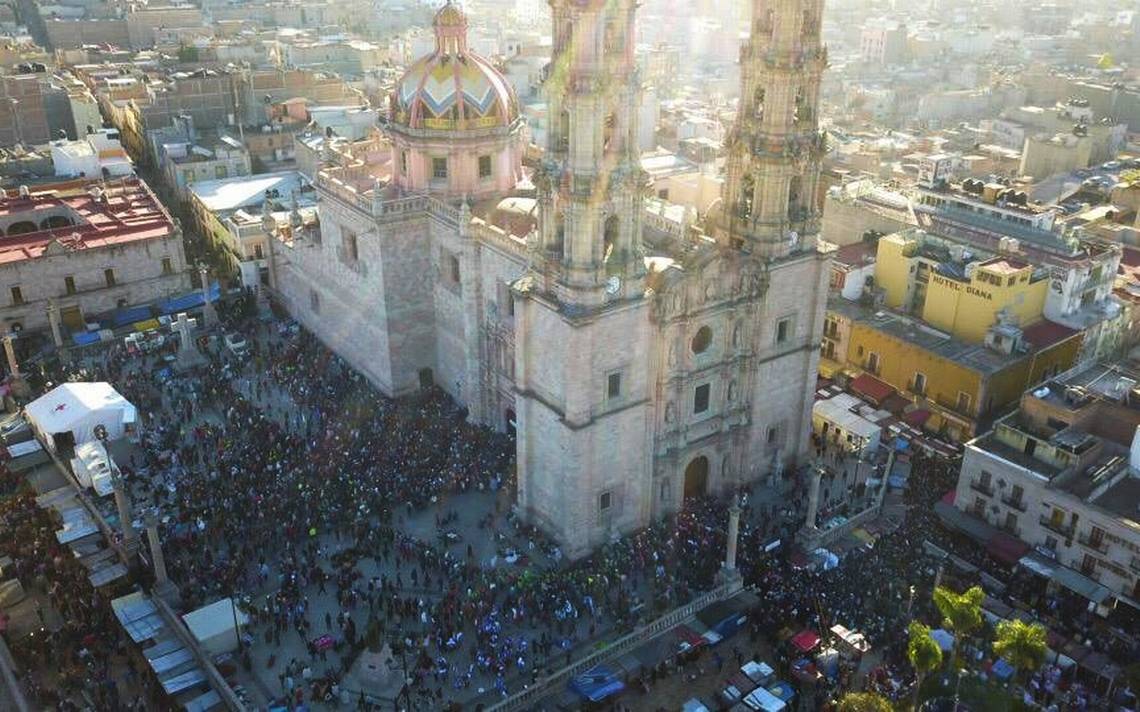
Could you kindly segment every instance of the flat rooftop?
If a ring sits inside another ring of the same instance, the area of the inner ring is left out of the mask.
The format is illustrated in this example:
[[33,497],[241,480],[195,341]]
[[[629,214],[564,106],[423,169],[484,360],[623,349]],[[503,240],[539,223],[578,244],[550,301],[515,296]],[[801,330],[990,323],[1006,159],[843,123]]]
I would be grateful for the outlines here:
[[1133,527],[1140,530],[1140,504],[1140,477],[1133,473],[1129,475],[1110,487],[1090,502],[1097,506],[1133,523]]
[[266,191],[276,191],[277,199],[287,202],[295,190],[300,198],[301,191],[307,187],[307,182],[302,174],[297,171],[282,172],[200,182],[191,185],[191,193],[211,212],[222,213],[238,209],[259,206],[264,202]]
[[[118,246],[133,242],[165,237],[174,231],[174,225],[169,215],[144,182],[135,176],[104,184],[97,181],[73,181],[35,186],[27,198],[20,197],[18,191],[3,191],[3,198],[0,202],[0,222],[5,228],[5,235],[0,238],[0,264],[10,264],[41,257],[52,243],[58,243],[58,249],[70,251]],[[13,235],[9,234],[11,228],[20,223],[32,223],[34,230]]]

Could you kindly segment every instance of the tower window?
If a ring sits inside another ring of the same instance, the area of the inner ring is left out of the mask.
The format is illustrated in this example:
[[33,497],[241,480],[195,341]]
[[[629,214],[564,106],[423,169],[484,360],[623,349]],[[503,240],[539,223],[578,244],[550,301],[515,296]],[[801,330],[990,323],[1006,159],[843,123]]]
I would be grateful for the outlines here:
[[314,290],[310,290],[310,307],[311,311],[315,313],[319,313],[320,309],[320,299],[319,294]]
[[711,384],[703,384],[695,388],[694,395],[694,403],[693,410],[694,414],[698,414],[706,412],[709,408],[711,389]]
[[599,510],[603,512],[608,511],[612,505],[612,492],[604,492],[599,497]]
[[107,287],[114,287],[116,284],[116,280],[115,275],[113,269],[105,269],[104,272],[105,283]]
[[699,328],[691,342],[691,348],[694,354],[700,354],[705,352],[711,344],[712,336],[712,329],[706,325]]
[[777,323],[776,334],[776,344],[785,344],[791,337],[791,318],[784,318]]
[[453,283],[457,285],[461,283],[461,277],[460,262],[457,256],[452,255],[449,260],[450,276]]
[[17,286],[13,286],[11,289],[11,297],[13,305],[21,305],[24,303],[24,299],[22,293],[21,287]]
[[161,262],[162,274],[169,275],[173,273],[172,259],[168,257],[164,257]]
[[490,178],[492,175],[492,160],[490,155],[484,155],[479,157],[478,162],[478,174],[481,179]]
[[401,175],[407,177],[409,172],[408,169],[409,162],[408,153],[405,149],[405,151],[401,151],[400,158],[400,171]]
[[447,179],[448,175],[448,162],[446,157],[436,157],[432,159],[432,163],[433,179]]
[[622,385],[621,372],[616,372],[608,375],[607,378],[607,390],[606,388],[607,399],[612,400],[620,397]]
[[73,295],[77,293],[76,283],[73,276],[66,276],[65,279],[65,293],[68,295]]

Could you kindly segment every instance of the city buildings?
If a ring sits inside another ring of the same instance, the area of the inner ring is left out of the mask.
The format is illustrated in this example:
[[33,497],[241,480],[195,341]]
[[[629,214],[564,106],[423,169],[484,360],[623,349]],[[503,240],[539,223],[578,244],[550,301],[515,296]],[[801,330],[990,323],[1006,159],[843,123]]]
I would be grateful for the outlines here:
[[5,294],[0,314],[7,331],[48,329],[51,309],[55,308],[63,333],[84,331],[90,319],[129,306],[143,304],[188,290],[190,286],[181,231],[144,182],[132,176],[107,181],[86,179],[7,190],[0,196],[0,278]]
[[1054,377],[1025,393],[1017,410],[996,422],[992,430],[967,444],[953,505],[964,514],[1024,543],[1022,565],[1054,582],[1081,594],[1105,611],[1116,600],[1140,606],[1140,417],[1137,362],[1130,357],[1115,361],[1085,365]]

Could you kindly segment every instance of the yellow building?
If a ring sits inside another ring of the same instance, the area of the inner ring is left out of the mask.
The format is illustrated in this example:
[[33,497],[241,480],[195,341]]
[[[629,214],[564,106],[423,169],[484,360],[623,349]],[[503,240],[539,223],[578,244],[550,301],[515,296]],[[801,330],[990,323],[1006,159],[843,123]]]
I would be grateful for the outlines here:
[[1024,330],[1014,327],[998,327],[999,338],[991,338],[987,344],[970,343],[896,312],[875,309],[841,299],[832,299],[829,304],[822,347],[838,368],[853,376],[869,373],[891,386],[914,405],[907,410],[922,410],[930,414],[923,424],[927,430],[941,433],[955,441],[973,436],[1031,386],[1072,366],[1080,350],[1082,333],[1045,320]]
[[1024,261],[1009,257],[983,257],[972,254],[969,248],[913,230],[883,237],[878,243],[875,282],[884,294],[886,306],[919,316],[932,326],[968,343],[980,343],[985,339],[988,331],[1001,321],[1025,328],[1042,319],[1048,287],[1047,275]]

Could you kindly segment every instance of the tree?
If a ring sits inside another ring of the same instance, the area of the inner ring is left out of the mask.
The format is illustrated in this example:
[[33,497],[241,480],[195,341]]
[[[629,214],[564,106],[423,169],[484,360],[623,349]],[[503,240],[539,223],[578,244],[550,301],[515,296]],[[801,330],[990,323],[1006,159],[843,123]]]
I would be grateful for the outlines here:
[[838,712],[892,712],[892,706],[887,699],[875,693],[847,693],[840,700],[838,704]]
[[985,597],[984,591],[980,587],[975,586],[960,594],[948,588],[939,586],[933,591],[933,600],[943,619],[943,626],[955,634],[952,659],[956,659],[959,645],[962,639],[977,630],[982,624],[981,607]]
[[1036,671],[1044,662],[1047,649],[1046,629],[1039,623],[1027,623],[1017,619],[1001,621],[997,626],[995,641],[993,647],[995,652],[1017,669],[1019,678]]
[[915,704],[915,709],[918,708],[922,683],[928,674],[935,671],[942,665],[943,657],[942,650],[937,641],[933,638],[929,627],[917,621],[912,621],[908,628],[909,639],[907,649],[907,656],[916,673]]

